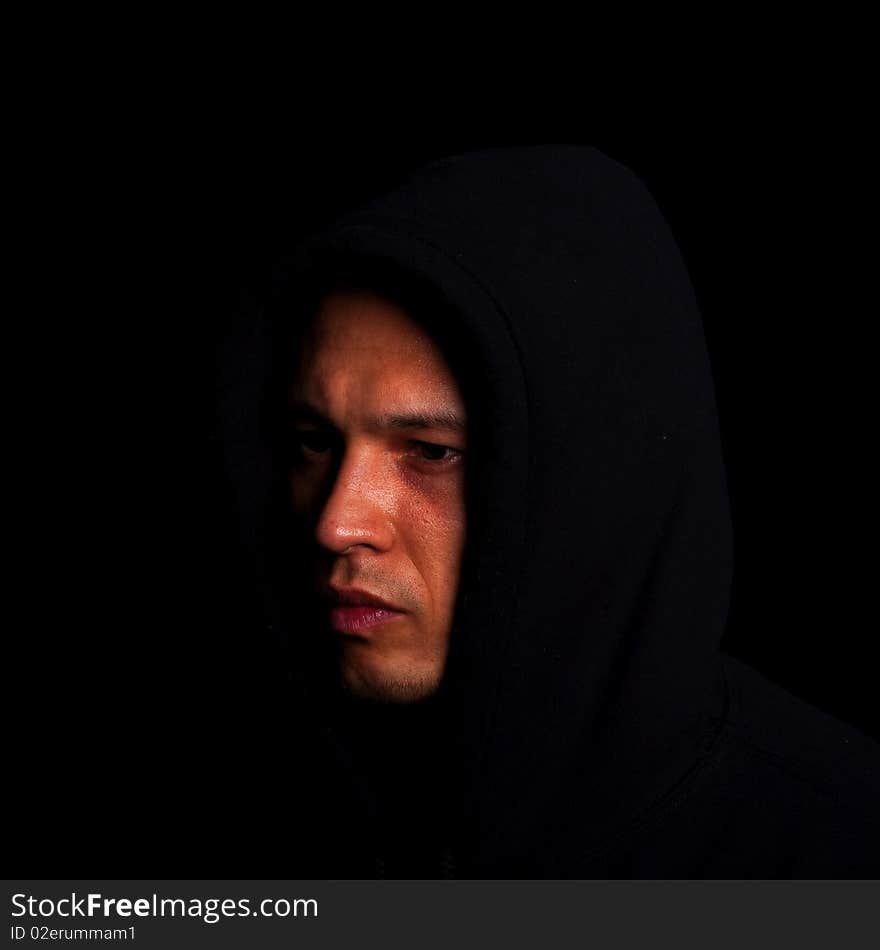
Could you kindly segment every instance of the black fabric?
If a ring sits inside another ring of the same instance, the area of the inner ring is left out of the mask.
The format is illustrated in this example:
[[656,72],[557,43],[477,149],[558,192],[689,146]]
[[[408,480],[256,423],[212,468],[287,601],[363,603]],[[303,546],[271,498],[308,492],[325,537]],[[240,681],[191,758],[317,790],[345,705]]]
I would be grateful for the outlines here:
[[[290,728],[314,742],[288,795],[313,820],[298,846],[303,863],[332,876],[467,877],[840,877],[876,875],[878,832],[873,807],[880,784],[876,745],[790,696],[718,650],[727,617],[732,569],[731,526],[709,360],[694,295],[676,244],[647,189],[630,171],[594,150],[570,145],[487,150],[438,160],[313,236],[279,272],[275,300],[223,354],[222,418],[230,477],[237,488],[243,527],[271,628],[284,643],[291,676],[282,689]],[[297,559],[287,531],[277,411],[298,328],[322,286],[347,275],[396,296],[438,336],[462,382],[474,424],[469,446],[468,546],[446,675],[439,695],[414,706],[378,709],[339,700],[323,690],[327,671],[307,615],[290,608]]]

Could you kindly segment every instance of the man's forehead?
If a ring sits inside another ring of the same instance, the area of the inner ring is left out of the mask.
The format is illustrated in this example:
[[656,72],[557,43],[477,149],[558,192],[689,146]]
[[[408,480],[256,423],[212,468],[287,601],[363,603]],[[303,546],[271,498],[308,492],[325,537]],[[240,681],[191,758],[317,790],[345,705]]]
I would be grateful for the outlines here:
[[408,427],[415,418],[424,419],[424,426],[463,429],[466,415],[464,401],[455,377],[442,352],[427,331],[394,302],[373,291],[363,290],[337,290],[325,296],[303,341],[297,373],[290,391],[290,402],[301,411],[308,408],[323,414],[339,403],[354,404],[360,413],[369,417],[384,428]]
[[434,350],[437,346],[428,332],[411,313],[391,299],[374,290],[341,288],[333,290],[324,295],[313,316],[306,338],[307,345],[329,347],[341,346],[373,349],[392,346],[403,351]]

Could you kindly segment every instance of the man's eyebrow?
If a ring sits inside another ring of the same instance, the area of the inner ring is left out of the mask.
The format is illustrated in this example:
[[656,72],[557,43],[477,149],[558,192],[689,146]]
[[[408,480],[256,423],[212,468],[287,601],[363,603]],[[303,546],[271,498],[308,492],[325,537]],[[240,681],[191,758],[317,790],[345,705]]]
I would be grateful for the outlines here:
[[407,429],[411,428],[426,429],[439,429],[460,432],[466,432],[466,422],[463,417],[452,411],[440,410],[442,411],[420,411],[409,413],[395,413],[370,420],[379,428],[396,428]]
[[[438,429],[463,433],[467,431],[466,419],[454,411],[444,410],[419,410],[414,412],[393,413],[373,417],[366,421],[370,428],[379,429]],[[324,415],[308,403],[300,401],[292,401],[289,406],[291,414],[298,420],[321,425],[333,425]]]

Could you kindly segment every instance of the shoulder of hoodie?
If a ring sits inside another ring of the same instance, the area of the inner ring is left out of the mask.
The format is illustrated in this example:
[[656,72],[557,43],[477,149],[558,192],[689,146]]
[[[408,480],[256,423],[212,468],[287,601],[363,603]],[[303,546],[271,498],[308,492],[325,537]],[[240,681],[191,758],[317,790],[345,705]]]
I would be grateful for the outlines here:
[[880,799],[880,745],[857,729],[839,721],[789,693],[741,661],[724,654],[723,667],[728,694],[728,707],[721,730],[722,760],[726,760],[725,770],[747,771],[757,790],[774,783],[788,799],[799,799],[804,806],[811,800],[825,810],[876,825],[876,804]]

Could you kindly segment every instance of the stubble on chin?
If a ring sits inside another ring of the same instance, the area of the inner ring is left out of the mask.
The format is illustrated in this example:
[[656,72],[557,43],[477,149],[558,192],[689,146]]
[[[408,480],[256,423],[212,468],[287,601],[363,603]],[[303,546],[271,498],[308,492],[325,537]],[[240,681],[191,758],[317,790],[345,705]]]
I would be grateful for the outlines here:
[[340,684],[343,690],[362,700],[390,704],[405,704],[419,701],[433,695],[439,688],[443,673],[443,662],[430,663],[420,668],[379,669],[358,663],[343,653],[340,657]]

